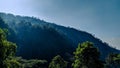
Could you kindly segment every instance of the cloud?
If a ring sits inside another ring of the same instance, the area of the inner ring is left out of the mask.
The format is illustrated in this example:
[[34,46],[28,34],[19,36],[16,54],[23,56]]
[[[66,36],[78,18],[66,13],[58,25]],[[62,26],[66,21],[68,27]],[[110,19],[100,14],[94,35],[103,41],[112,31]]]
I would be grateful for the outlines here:
[[104,38],[104,41],[108,42],[111,46],[115,48],[120,49],[120,37],[111,37],[107,38]]

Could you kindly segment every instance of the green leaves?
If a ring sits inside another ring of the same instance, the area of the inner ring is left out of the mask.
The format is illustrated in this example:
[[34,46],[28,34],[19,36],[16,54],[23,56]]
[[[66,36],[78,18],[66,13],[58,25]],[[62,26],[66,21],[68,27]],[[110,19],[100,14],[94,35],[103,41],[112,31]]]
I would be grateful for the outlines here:
[[[102,68],[103,65],[102,64],[100,60],[99,61],[100,51],[99,53],[98,49],[93,46],[93,43],[86,41],[88,42],[81,43],[83,44],[78,44],[78,47],[74,53],[75,57],[74,63],[72,64],[73,68],[79,68],[83,67],[96,68]],[[100,64],[101,66],[102,67],[99,66]]]
[[15,58],[7,58],[6,61],[5,59],[3,63],[4,67],[5,68],[22,68],[21,62],[20,64]]
[[17,45],[11,42],[7,41],[6,36],[6,34],[7,30],[4,30],[0,28],[0,63],[1,67],[3,64],[3,61],[4,63],[7,58],[15,55],[17,46],[15,46]]
[[120,54],[115,54],[113,53],[109,55],[106,60],[106,68],[119,68],[120,66]]
[[49,65],[49,68],[67,68],[67,62],[63,60],[61,56],[59,55],[58,55],[54,57]]

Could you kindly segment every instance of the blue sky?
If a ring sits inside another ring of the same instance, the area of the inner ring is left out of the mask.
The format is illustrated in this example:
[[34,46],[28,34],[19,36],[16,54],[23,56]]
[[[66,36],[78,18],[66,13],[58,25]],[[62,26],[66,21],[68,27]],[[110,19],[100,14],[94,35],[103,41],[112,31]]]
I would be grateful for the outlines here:
[[43,19],[46,21],[62,25],[66,26],[70,26],[75,28],[78,29],[89,32],[89,33],[93,34],[97,37],[101,39],[106,42],[107,42],[114,47],[116,47],[120,49],[120,30],[119,32],[120,26],[120,0],[1,0],[0,3],[0,12],[12,13],[18,15],[31,16],[40,17],[38,18]]

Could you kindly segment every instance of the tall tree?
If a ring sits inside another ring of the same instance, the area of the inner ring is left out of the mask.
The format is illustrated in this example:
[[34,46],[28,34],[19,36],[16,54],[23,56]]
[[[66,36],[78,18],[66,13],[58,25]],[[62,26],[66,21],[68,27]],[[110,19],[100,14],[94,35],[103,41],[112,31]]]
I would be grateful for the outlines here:
[[56,55],[58,56],[55,56],[52,60],[49,65],[49,68],[67,68],[67,62],[63,60],[61,56],[60,55]]
[[99,59],[100,53],[97,48],[96,49],[93,45],[93,43],[86,41],[88,42],[85,42],[81,44],[78,45],[78,47],[74,53],[75,57],[75,59],[72,65],[73,67],[74,68],[103,68],[103,64],[102,63]]

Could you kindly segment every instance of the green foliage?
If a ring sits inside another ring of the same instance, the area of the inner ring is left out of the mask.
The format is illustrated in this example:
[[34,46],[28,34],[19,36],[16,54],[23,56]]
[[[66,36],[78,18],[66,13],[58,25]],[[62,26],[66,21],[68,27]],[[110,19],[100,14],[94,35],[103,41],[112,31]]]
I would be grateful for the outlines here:
[[13,58],[6,58],[8,59],[4,60],[3,65],[4,68],[22,68],[21,62],[20,64],[16,59],[12,57]]
[[58,56],[55,56],[52,60],[49,65],[49,68],[67,68],[67,62],[63,60],[61,56],[60,55],[56,55]]
[[29,60],[23,59],[20,57],[11,57],[7,58],[7,59],[3,61],[3,68],[47,68],[48,64],[47,66],[47,61],[45,60],[31,59]]
[[120,54],[115,54],[113,53],[109,55],[106,60],[106,68],[119,68],[120,66]]
[[72,63],[73,68],[102,68],[103,66],[100,60],[99,59],[100,53],[97,48],[96,49],[93,45],[93,43],[89,42],[85,42],[83,43],[78,45],[78,47],[74,53],[75,55],[75,59],[73,65]]
[[19,67],[26,68],[47,68],[47,61],[45,60],[32,59],[29,60],[23,59],[20,57],[15,57],[14,59],[22,65]]
[[7,41],[6,36],[6,30],[4,30],[0,28],[0,65],[2,66],[4,61],[9,57],[12,56],[14,56],[16,51],[16,44],[15,44],[11,42]]

